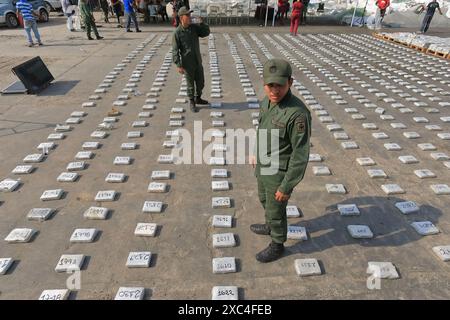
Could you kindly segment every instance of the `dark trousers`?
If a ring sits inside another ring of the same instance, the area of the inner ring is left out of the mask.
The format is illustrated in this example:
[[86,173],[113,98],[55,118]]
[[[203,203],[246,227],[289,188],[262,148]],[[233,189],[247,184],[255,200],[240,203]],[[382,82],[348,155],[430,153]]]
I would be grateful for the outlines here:
[[194,99],[194,97],[201,97],[204,86],[205,81],[204,80],[204,71],[202,66],[200,64],[200,66],[196,68],[196,69],[185,73],[187,85],[187,94],[189,98],[190,99]]
[[104,1],[100,1],[100,5],[103,13],[104,15],[104,21],[108,23],[109,23],[108,14],[109,16],[109,8],[108,3],[106,0]]
[[426,14],[423,20],[422,24],[421,31],[425,33],[428,29],[430,24],[433,17],[433,15],[428,15]]
[[302,24],[306,24],[307,8],[309,6],[305,5],[302,10],[301,21]]
[[92,29],[96,37],[99,37],[99,34],[97,30],[95,22],[91,19],[85,19],[84,21],[86,29],[87,35],[89,37],[91,37],[91,29]]
[[113,5],[114,14],[115,12],[118,22],[119,25],[120,23],[121,7],[120,5],[115,5],[114,7]]
[[126,26],[126,30],[130,30],[131,22],[132,20],[135,26],[136,30],[139,30],[138,24],[136,16],[136,13],[133,11],[134,12],[130,12],[126,13],[127,19]]
[[168,13],[167,15],[166,7],[162,7],[161,11],[160,15],[161,14],[163,21],[169,20]]
[[109,16],[109,12],[108,8],[106,8],[102,7],[102,9],[104,16],[104,21],[108,23],[109,23],[109,19],[108,14]]
[[272,241],[276,243],[284,243],[287,239],[287,220],[286,207],[289,201],[280,202],[275,199],[275,194],[284,178],[284,174],[280,172],[274,175],[259,175],[257,178],[259,199],[265,211],[265,223],[270,226]]

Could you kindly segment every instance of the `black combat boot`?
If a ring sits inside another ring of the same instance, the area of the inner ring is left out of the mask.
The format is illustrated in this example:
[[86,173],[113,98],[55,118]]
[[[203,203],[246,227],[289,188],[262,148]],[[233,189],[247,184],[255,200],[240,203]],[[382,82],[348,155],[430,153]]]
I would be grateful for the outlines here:
[[255,233],[261,235],[270,235],[270,227],[266,224],[253,224],[250,226],[250,230]]
[[195,101],[194,99],[190,99],[190,104],[189,102],[190,110],[193,112],[198,112],[198,110],[196,106]]
[[196,97],[195,103],[201,105],[207,105],[208,103],[209,102],[200,98],[202,97]]
[[282,244],[272,242],[268,247],[260,252],[256,255],[256,258],[259,262],[266,263],[274,261],[282,257],[284,250],[284,245]]

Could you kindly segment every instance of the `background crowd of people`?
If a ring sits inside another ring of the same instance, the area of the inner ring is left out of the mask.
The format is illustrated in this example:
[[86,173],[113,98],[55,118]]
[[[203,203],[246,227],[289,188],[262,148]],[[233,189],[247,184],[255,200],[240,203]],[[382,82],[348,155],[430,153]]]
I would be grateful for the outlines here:
[[[96,22],[93,13],[96,9],[103,13],[103,21],[109,24],[111,18],[117,21],[117,28],[125,27],[127,32],[133,32],[130,26],[134,26],[135,32],[142,32],[139,28],[138,15],[142,15],[143,23],[159,22],[168,23],[175,27],[181,23],[177,13],[182,6],[190,9],[189,0],[60,0],[63,12],[67,19],[67,28],[69,32],[86,30],[88,40],[93,40],[91,34],[92,30],[98,40],[102,39],[97,30]],[[278,25],[284,25],[285,20],[290,19],[290,33],[296,37],[300,25],[307,25],[308,6],[311,0],[277,0],[277,5],[275,9],[272,8],[275,20]],[[27,0],[18,0],[17,5],[17,16],[21,15],[29,46],[35,46],[32,37],[32,31],[35,36],[37,44],[42,45],[36,21],[38,17],[30,7]],[[442,15],[443,14],[437,0],[432,0],[426,5],[420,5],[418,9],[425,14],[419,33],[426,33],[436,10]],[[381,29],[383,19],[390,6],[390,0],[376,0],[376,12],[372,27],[377,30]],[[255,15],[259,20],[265,16],[265,11],[257,10]],[[167,7],[170,3],[173,13],[171,18],[169,18]],[[322,2],[317,11],[323,13],[324,7]],[[260,8],[267,10],[267,5],[262,4]],[[124,17],[122,22],[120,17]]]

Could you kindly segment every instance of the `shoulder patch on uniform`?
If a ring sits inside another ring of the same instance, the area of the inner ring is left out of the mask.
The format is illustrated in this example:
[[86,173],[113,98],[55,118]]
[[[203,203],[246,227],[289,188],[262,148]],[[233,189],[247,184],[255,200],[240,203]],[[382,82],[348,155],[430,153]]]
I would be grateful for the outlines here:
[[299,133],[304,133],[306,128],[306,118],[304,114],[302,114],[296,118],[294,122],[295,125],[297,129],[298,134]]

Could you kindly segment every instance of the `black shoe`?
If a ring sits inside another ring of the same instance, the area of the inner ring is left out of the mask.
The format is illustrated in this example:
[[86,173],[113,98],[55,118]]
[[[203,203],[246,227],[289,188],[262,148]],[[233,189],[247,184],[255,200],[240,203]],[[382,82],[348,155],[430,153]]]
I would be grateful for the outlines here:
[[208,103],[209,102],[200,98],[202,97],[196,97],[195,102],[196,104],[203,105],[207,105]]
[[250,226],[250,230],[255,233],[261,235],[270,235],[270,227],[266,224],[253,224]]
[[138,33],[143,31],[139,29],[135,31],[138,32]]
[[99,40],[103,39],[105,38],[101,36],[97,36],[96,39]]
[[194,99],[191,99],[189,104],[190,108],[191,111],[194,112],[198,112],[198,110],[195,103]]
[[134,32],[131,30],[126,30],[126,32]]
[[88,36],[88,40],[95,40],[90,36]]
[[258,262],[266,263],[274,261],[282,257],[284,250],[284,246],[285,245],[272,242],[268,247],[260,252],[256,255],[256,260],[260,261]]

